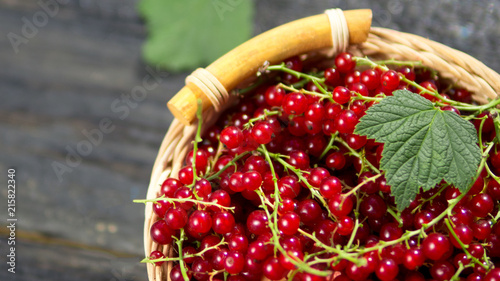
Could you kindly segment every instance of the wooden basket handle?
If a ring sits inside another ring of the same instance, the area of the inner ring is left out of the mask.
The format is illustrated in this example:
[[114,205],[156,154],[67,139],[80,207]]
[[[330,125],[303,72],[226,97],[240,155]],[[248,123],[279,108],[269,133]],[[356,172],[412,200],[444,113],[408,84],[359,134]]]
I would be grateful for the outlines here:
[[[330,22],[327,14],[320,14],[291,22],[268,31],[259,35],[235,48],[208,66],[206,70],[212,74],[225,89],[232,90],[241,82],[254,75],[267,60],[272,64],[278,63],[289,57],[316,50],[332,47],[333,43]],[[197,99],[201,99],[204,111],[213,104],[196,83],[189,82],[166,104],[173,114],[182,124],[189,125],[194,121],[197,108]],[[367,39],[371,24],[373,12],[369,9],[343,11],[349,32],[349,44],[361,44]]]

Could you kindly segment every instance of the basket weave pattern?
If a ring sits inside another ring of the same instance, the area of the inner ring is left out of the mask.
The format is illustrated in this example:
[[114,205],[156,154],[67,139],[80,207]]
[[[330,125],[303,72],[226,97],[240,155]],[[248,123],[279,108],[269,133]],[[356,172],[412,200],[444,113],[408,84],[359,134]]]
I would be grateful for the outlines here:
[[[472,92],[474,100],[479,103],[485,103],[489,100],[496,98],[500,90],[500,75],[477,60],[464,53],[422,37],[410,34],[382,28],[371,28],[367,42],[350,46],[348,50],[357,55],[373,56],[378,58],[404,60],[421,61],[424,66],[434,69],[443,77]],[[187,153],[192,147],[192,141],[196,133],[197,123],[187,126],[174,119],[161,145],[153,170],[147,196],[148,200],[158,197],[162,182],[169,176],[176,177],[179,170],[182,166]],[[159,245],[151,240],[149,230],[152,224],[159,219],[152,209],[152,203],[147,203],[145,213],[146,217],[144,231],[145,251],[146,257],[154,250],[160,250],[167,256],[172,256],[173,252],[171,247]],[[149,280],[167,280],[173,263],[165,263],[160,267],[148,263],[148,270]],[[205,129],[215,122],[219,114],[211,108],[204,113],[204,121],[203,128]],[[226,105],[231,104],[230,100]]]

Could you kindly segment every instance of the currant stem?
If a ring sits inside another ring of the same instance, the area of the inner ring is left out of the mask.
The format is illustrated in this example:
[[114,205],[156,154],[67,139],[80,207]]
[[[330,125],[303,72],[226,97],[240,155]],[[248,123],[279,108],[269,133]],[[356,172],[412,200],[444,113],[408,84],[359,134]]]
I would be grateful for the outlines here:
[[267,110],[269,109],[264,109],[264,115],[261,115],[257,117],[250,119],[245,123],[244,128],[247,129],[253,126],[254,123],[258,121],[265,120],[268,116],[279,115],[281,112],[277,110],[271,111]]
[[[194,254],[187,255],[183,256],[183,259],[196,257],[200,257],[206,252],[210,250],[215,250],[219,249],[220,246],[225,245],[228,243],[224,241],[223,237],[222,240],[217,244],[206,248],[201,251]],[[180,261],[181,257],[172,258],[168,257],[155,259],[151,259],[148,257],[141,261],[141,263],[150,263],[174,261]]]
[[298,78],[303,78],[307,79],[311,81],[324,82],[326,78],[321,78],[311,75],[300,72],[290,69],[286,67],[285,63],[281,63],[280,65],[272,65],[267,67],[266,70],[275,71],[282,71],[293,75]]
[[[277,229],[278,215],[278,211],[281,200],[276,174],[273,166],[270,154],[266,148],[264,144],[259,147],[259,151],[264,154],[265,157],[269,164],[271,172],[273,176],[273,180],[275,188],[274,199],[274,207],[272,215],[265,205],[264,199],[265,197],[263,193],[260,189],[258,193],[262,203],[264,207],[265,212],[269,219],[269,226],[271,230],[273,237],[273,241],[275,248],[288,258],[288,260],[294,264],[300,270],[314,274],[320,276],[328,276],[332,273],[328,271],[322,271],[312,268],[307,264],[302,261],[298,261],[292,256],[287,253],[280,243],[279,238],[280,237],[278,227]],[[273,219],[271,221],[271,215]]]
[[290,170],[296,174],[300,181],[303,182],[310,191],[313,198],[317,198],[323,205],[328,211],[329,215],[329,217],[333,218],[333,216],[330,211],[327,203],[319,191],[311,185],[308,181],[303,175],[303,171],[294,167],[283,159],[280,154],[273,154],[268,152],[267,154],[283,165],[286,169]]
[[328,144],[321,154],[319,158],[320,159],[321,159],[330,151],[328,150],[334,149],[338,149],[338,147],[333,145],[334,142],[338,134],[338,132],[335,132],[335,133],[331,135],[330,139]]
[[247,151],[237,155],[227,164],[220,170],[216,173],[206,178],[209,181],[211,181],[217,178],[228,168],[235,165],[237,161],[243,157],[247,154],[251,152]]
[[356,194],[356,207],[354,211],[355,219],[355,224],[353,228],[353,230],[351,234],[348,242],[345,247],[345,249],[347,249],[351,248],[358,230],[360,225],[359,220],[359,214],[360,202],[361,202],[358,197],[358,194]]
[[362,182],[360,183],[345,194],[345,197],[347,197],[356,192],[362,186],[369,182],[375,182],[376,180],[377,179],[383,175],[382,173],[375,175],[366,179]]
[[467,256],[467,258],[471,259],[475,264],[479,264],[484,268],[487,270],[490,268],[488,267],[481,262],[476,258],[470,254],[471,253],[467,250],[467,246],[462,242],[453,229],[450,222],[448,218],[445,218],[444,221],[449,231],[455,239],[459,244],[464,252]]
[[455,280],[460,280],[460,277],[459,276],[465,267],[464,266],[462,262],[460,261],[459,263],[459,267],[455,273],[450,280],[454,281]]
[[179,263],[181,271],[182,276],[185,281],[189,281],[189,278],[187,274],[185,262],[183,256],[183,250],[182,252],[183,246],[182,246],[184,239],[185,233],[184,228],[181,228],[180,231],[180,237],[176,242],[176,243],[178,247]]
[[[193,183],[188,187],[191,187],[195,185],[198,180],[200,180],[200,178],[197,173],[196,168],[196,156],[198,148],[198,143],[203,141],[201,138],[201,130],[203,121],[202,120],[202,100],[198,98],[197,103],[197,110],[196,114],[198,122],[197,127],[195,138],[193,142],[193,157],[192,161],[193,177]],[[197,197],[196,193],[195,196]]]
[[337,138],[336,141],[337,141],[347,148],[351,154],[352,155],[363,160],[363,163],[366,163],[370,168],[373,171],[378,174],[380,174],[381,173],[379,169],[378,169],[369,161],[363,156],[349,146],[345,141],[340,138]]
[[318,239],[314,236],[299,228],[298,232],[312,240],[318,245],[325,249],[326,251],[334,253],[339,255],[334,258],[341,258],[346,259],[352,262],[358,264],[359,260],[355,254],[351,253],[349,253],[341,249],[329,246],[325,244]]
[[143,203],[145,204],[149,202],[155,202],[165,200],[172,203],[182,203],[189,202],[194,203],[199,205],[210,206],[214,206],[219,208],[233,211],[236,207],[226,207],[216,203],[212,202],[208,202],[200,200],[188,198],[169,198],[162,195],[161,197],[150,199],[133,200],[134,203]]
[[399,225],[401,227],[403,223],[401,218],[398,214],[394,212],[395,211],[391,209],[393,208],[389,208],[388,206],[387,211],[391,216],[393,216],[396,221]]
[[295,87],[286,85],[281,83],[277,86],[285,90],[293,92],[299,92],[303,94],[320,97],[322,99],[327,99],[331,101],[333,101],[332,96],[331,94],[326,94],[310,91],[303,89],[296,89]]

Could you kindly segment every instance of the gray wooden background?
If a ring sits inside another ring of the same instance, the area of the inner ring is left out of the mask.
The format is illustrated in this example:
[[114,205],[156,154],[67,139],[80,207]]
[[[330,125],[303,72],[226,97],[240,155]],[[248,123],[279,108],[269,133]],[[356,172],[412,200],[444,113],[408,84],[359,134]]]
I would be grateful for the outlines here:
[[[101,280],[106,281],[147,280],[145,269],[139,262],[143,255],[142,244],[143,206],[132,203],[132,199],[145,198],[151,168],[159,146],[172,118],[165,106],[166,101],[182,87],[186,73],[174,74],[146,67],[140,57],[141,46],[146,36],[146,30],[135,9],[136,0],[0,0],[0,280]],[[374,12],[374,25],[388,27],[425,36],[469,53],[500,72],[500,0],[455,1],[379,0],[320,1],[300,0],[255,0],[254,33],[259,33],[291,20],[319,13],[329,7],[352,8],[372,8]],[[7,178],[7,168],[15,168],[17,184],[16,211],[16,274],[7,273]],[[155,73],[157,84],[138,101],[126,102],[125,98],[131,94],[151,72]],[[57,12],[44,17],[40,3],[51,3],[57,5]],[[26,35],[19,45],[11,45],[9,34]],[[26,21],[39,23],[35,30],[29,30]]]

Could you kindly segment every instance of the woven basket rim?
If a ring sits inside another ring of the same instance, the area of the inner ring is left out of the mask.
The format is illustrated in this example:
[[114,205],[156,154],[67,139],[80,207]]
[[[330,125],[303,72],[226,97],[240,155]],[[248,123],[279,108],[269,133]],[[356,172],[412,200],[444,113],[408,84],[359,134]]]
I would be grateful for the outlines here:
[[[368,39],[365,43],[350,46],[348,50],[358,55],[379,56],[401,60],[421,61],[424,66],[434,69],[443,77],[451,80],[459,86],[471,91],[475,100],[479,103],[485,103],[489,100],[497,97],[500,90],[500,75],[476,59],[467,54],[437,42],[412,34],[374,26],[370,31]],[[197,123],[187,126],[174,119],[162,143],[152,171],[151,181],[148,188],[147,199],[156,198],[162,182],[169,174],[176,175],[181,166],[195,133]],[[161,250],[167,255],[173,255],[171,247],[159,245],[152,241],[149,234],[150,227],[158,219],[152,208],[152,203],[147,203],[145,209],[144,242],[146,257],[153,250]],[[165,263],[160,267],[147,263],[149,280],[169,280],[168,273],[171,268],[171,263]],[[204,115],[204,120],[214,121],[219,114],[212,110],[208,110]],[[208,127],[211,122],[205,122],[203,126]]]

